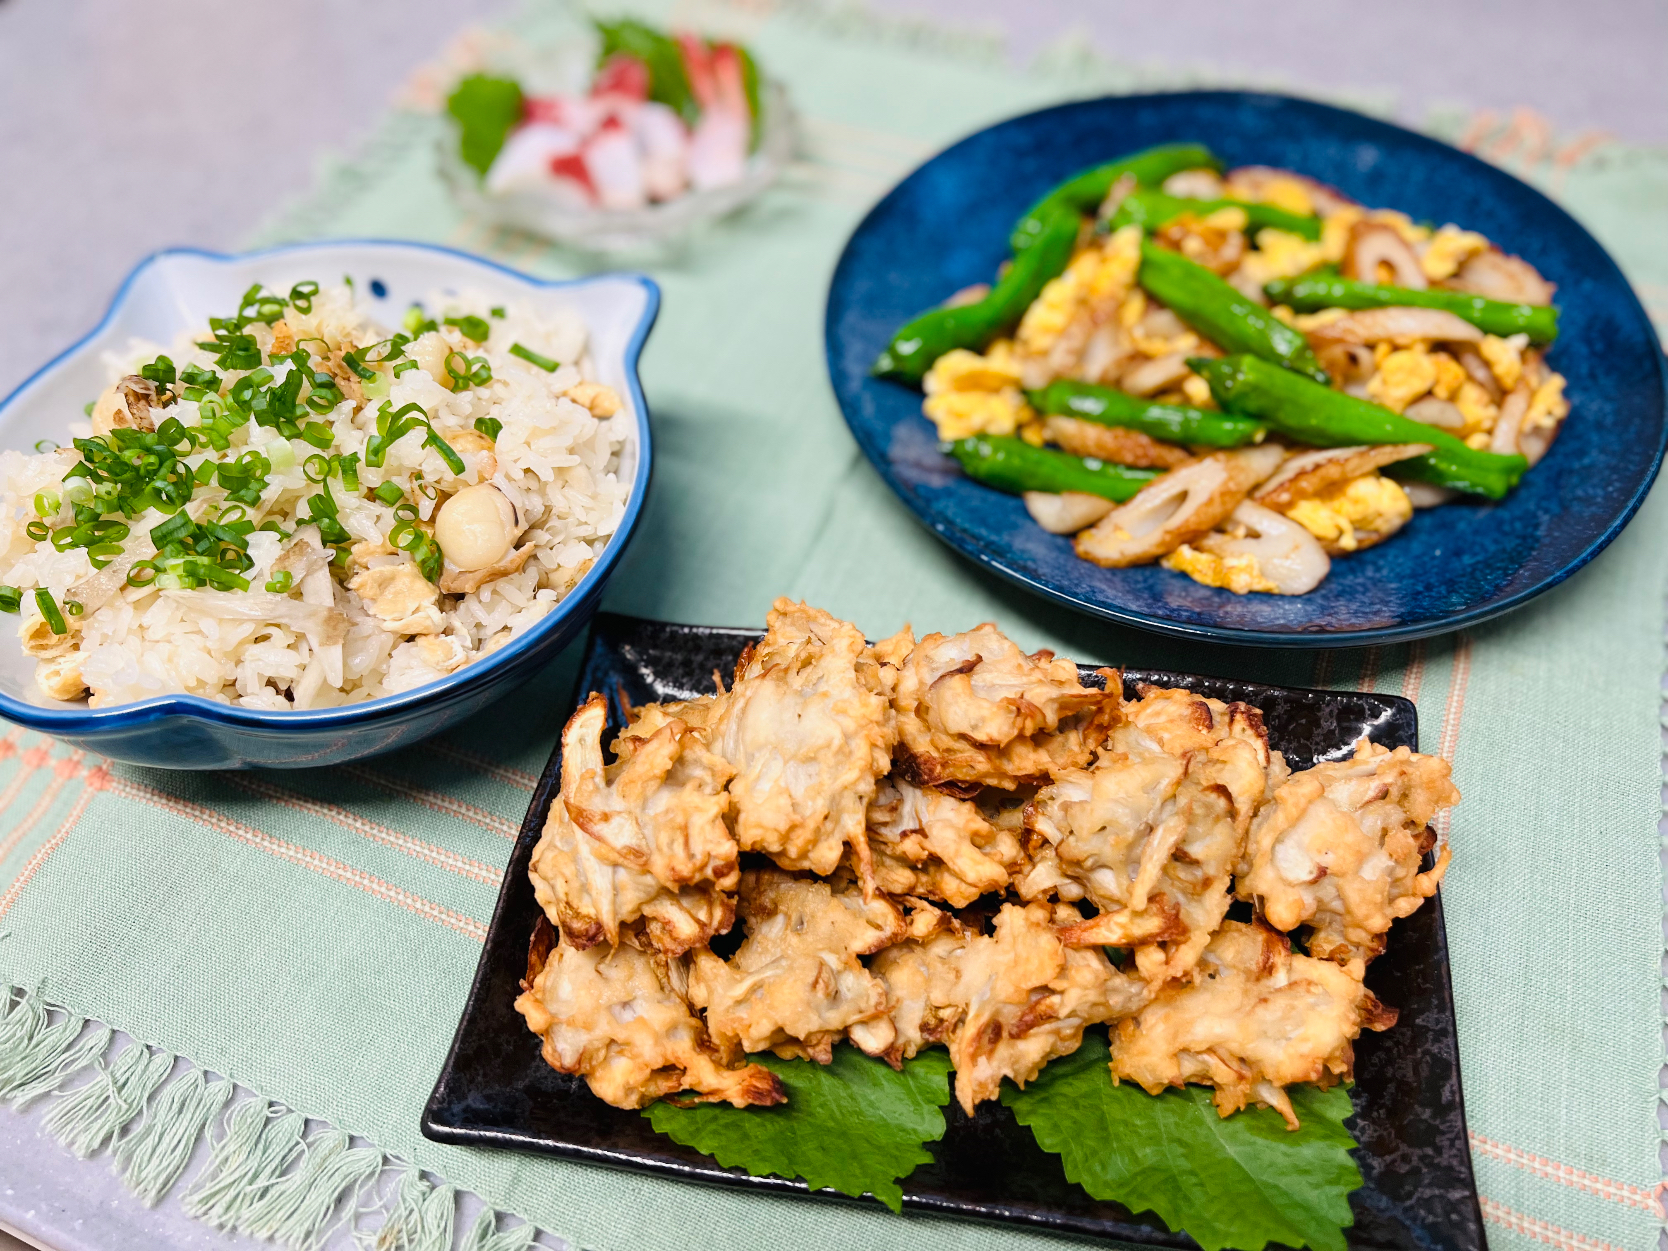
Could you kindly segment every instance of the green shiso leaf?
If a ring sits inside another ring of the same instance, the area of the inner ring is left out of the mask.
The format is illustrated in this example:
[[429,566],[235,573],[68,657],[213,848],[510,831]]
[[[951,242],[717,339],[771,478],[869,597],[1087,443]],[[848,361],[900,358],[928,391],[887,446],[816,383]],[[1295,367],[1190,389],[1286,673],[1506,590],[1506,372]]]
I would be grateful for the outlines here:
[[514,80],[473,73],[461,80],[448,99],[447,111],[458,123],[460,130],[460,154],[465,163],[484,176],[501,149],[509,133],[520,120],[523,104],[522,88]]
[[692,126],[699,114],[678,43],[668,35],[631,17],[612,22],[597,20],[595,24],[602,41],[598,62],[599,67],[617,53],[627,54],[643,62],[649,72],[649,97],[679,113]]
[[1131,1083],[1113,1086],[1108,1072],[1109,1048],[1103,1036],[1090,1034],[1075,1054],[1052,1061],[1023,1091],[1005,1083],[1001,1099],[1046,1151],[1059,1155],[1067,1177],[1096,1198],[1118,1202],[1136,1212],[1152,1210],[1173,1230],[1183,1229],[1207,1250],[1258,1251],[1270,1242],[1323,1251],[1346,1251],[1343,1229],[1353,1222],[1347,1196],[1363,1182],[1349,1151],[1357,1145],[1343,1123],[1353,1112],[1348,1092],[1341,1086],[1322,1091],[1306,1085],[1287,1089],[1303,1128],[1291,1133],[1273,1110],[1257,1107],[1220,1119],[1205,1088],[1191,1086],[1152,1097]]
[[787,1089],[788,1103],[776,1107],[738,1109],[725,1104],[703,1104],[682,1109],[660,1101],[643,1110],[656,1131],[715,1158],[724,1167],[741,1167],[751,1174],[801,1178],[814,1189],[831,1189],[856,1197],[868,1192],[894,1211],[902,1210],[899,1180],[933,1157],[923,1144],[938,1140],[946,1130],[942,1108],[949,1102],[949,1056],[941,1048],[923,1052],[898,1071],[843,1044],[827,1067],[803,1060],[785,1061],[767,1054],[748,1057],[775,1072]]

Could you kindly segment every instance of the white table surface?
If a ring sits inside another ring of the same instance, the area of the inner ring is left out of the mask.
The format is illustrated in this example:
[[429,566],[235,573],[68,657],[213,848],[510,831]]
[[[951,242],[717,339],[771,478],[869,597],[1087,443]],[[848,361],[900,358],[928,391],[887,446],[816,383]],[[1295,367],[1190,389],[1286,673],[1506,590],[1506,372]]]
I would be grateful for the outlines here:
[[[0,395],[96,323],[121,279],[145,254],[170,245],[233,249],[276,204],[304,192],[322,155],[347,153],[365,136],[413,65],[433,55],[460,26],[503,12],[507,0],[290,0],[280,8],[209,0],[0,0]],[[1596,129],[1633,141],[1668,143],[1668,7],[1657,0],[1604,0],[1597,6],[1550,0],[1400,0],[1394,5],[1343,4],[1337,0],[1193,1],[1178,22],[1175,7],[1135,0],[906,0],[876,8],[969,23],[1004,32],[1020,58],[1073,33],[1121,61],[1393,101],[1403,121],[1416,122],[1431,108],[1534,108],[1570,135]],[[105,1156],[80,1163],[40,1130],[38,1117],[0,1108],[0,1251],[32,1245],[60,1251],[252,1248],[260,1244],[216,1233],[182,1215],[172,1196],[149,1212],[120,1187]],[[259,86],[280,81],[304,87],[279,108]],[[167,69],[178,51],[189,50],[188,73]]]

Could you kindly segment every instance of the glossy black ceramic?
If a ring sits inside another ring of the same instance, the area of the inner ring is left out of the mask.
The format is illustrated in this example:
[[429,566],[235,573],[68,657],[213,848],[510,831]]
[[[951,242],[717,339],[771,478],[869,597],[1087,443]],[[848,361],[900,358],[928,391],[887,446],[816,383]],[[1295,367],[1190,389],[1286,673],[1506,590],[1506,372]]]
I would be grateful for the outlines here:
[[[1071,607],[1136,626],[1192,638],[1296,647],[1378,643],[1442,633],[1508,611],[1566,578],[1602,550],[1636,512],[1655,477],[1668,435],[1663,354],[1652,324],[1617,266],[1586,230],[1544,195],[1496,167],[1428,137],[1351,112],[1289,97],[1239,92],[1189,92],[1086,100],[1010,119],[967,138],[917,168],[869,213],[846,245],[831,284],[824,327],[831,380],[846,420],[866,456],[913,513],[954,549],[1020,585]],[[1203,141],[1229,164],[1281,165],[1319,178],[1368,205],[1404,210],[1416,220],[1460,224],[1527,258],[1556,284],[1561,330],[1549,363],[1566,376],[1573,410],[1549,454],[1504,502],[1460,501],[1421,513],[1388,543],[1335,562],[1328,578],[1307,596],[1235,595],[1158,566],[1105,570],[1075,557],[1069,536],[1050,535],[1031,521],[1019,499],[969,481],[938,448],[934,428],[920,414],[920,390],[871,377],[868,370],[899,324],[971,283],[989,281],[1006,257],[1012,223],[1045,190],[1084,167],[1160,142]]]
[[[1485,1246],[1465,1127],[1440,896],[1397,925],[1387,954],[1371,966],[1367,984],[1402,1016],[1394,1029],[1358,1040],[1353,1122],[1365,1184],[1354,1197],[1350,1247],[1442,1251],[1469,1251]],[[453,1045],[423,1117],[422,1132],[439,1141],[532,1150],[709,1183],[780,1192],[808,1194],[802,1182],[747,1176],[654,1132],[642,1114],[613,1108],[591,1095],[581,1079],[553,1072],[539,1056],[539,1042],[512,1007],[526,969],[529,937],[539,913],[526,873],[558,781],[555,755],[538,785],[508,869],[476,976]],[[936,1160],[902,1181],[909,1209],[990,1221],[1009,1222],[1147,1246],[1195,1247],[1154,1218],[1089,1198],[1000,1104],[987,1103],[970,1119],[951,1103],[945,1137],[931,1146]],[[1183,686],[1223,700],[1243,700],[1262,708],[1272,745],[1296,768],[1348,755],[1361,734],[1387,746],[1417,745],[1416,713],[1401,697],[1284,688],[1189,675],[1130,671],[1125,685],[1143,682]],[[710,693],[714,669],[729,673],[741,648],[759,632],[670,625],[600,613],[575,696],[602,691],[617,718],[621,694],[634,704]],[[819,1191],[817,1201],[851,1202]]]

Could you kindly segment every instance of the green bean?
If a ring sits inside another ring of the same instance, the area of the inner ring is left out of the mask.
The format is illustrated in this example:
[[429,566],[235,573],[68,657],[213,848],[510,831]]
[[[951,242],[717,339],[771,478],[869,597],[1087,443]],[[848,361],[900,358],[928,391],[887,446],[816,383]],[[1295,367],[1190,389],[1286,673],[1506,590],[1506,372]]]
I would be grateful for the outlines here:
[[1078,236],[1080,221],[1077,213],[1056,208],[1039,238],[1016,258],[987,295],[976,303],[931,309],[902,326],[874,364],[873,373],[918,384],[937,357],[955,348],[982,349],[992,340],[1013,328],[1050,279],[1058,275],[1069,261]]
[[1247,232],[1252,232],[1265,228],[1274,228],[1314,241],[1320,239],[1322,226],[1320,217],[1298,215],[1271,205],[1223,198],[1210,200],[1176,197],[1155,189],[1139,188],[1124,197],[1109,223],[1113,230],[1132,222],[1153,230],[1188,212],[1202,217],[1223,209],[1236,208],[1244,211],[1247,219]]
[[1302,374],[1322,384],[1331,381],[1302,334],[1281,321],[1206,267],[1144,239],[1139,277],[1140,285],[1172,310],[1183,321],[1227,352],[1245,352]]
[[1117,180],[1129,174],[1141,185],[1157,185],[1176,173],[1195,168],[1221,169],[1223,164],[1206,147],[1191,142],[1157,146],[1084,171],[1053,188],[1022,217],[1011,234],[1010,245],[1016,255],[1021,254],[1041,236],[1046,216],[1054,207],[1064,206],[1079,215],[1093,213],[1104,200]]
[[1128,467],[1036,447],[1011,436],[979,435],[944,445],[969,477],[994,488],[1012,494],[1033,491],[1051,493],[1076,492],[1096,495],[1120,503],[1129,499],[1163,471]]
[[1147,400],[1118,390],[1062,378],[1039,390],[1026,393],[1029,404],[1040,413],[1070,416],[1102,425],[1131,428],[1154,438],[1187,445],[1232,448],[1261,440],[1267,428],[1263,424],[1245,417]]
[[1487,333],[1503,337],[1525,332],[1532,342],[1546,343],[1556,339],[1558,309],[1549,305],[1515,304],[1452,290],[1419,290],[1372,283],[1330,274],[1314,274],[1292,279],[1273,280],[1263,287],[1270,300],[1304,313],[1332,307],[1359,309],[1408,306],[1433,308],[1451,312]]
[[1431,453],[1390,466],[1396,475],[1498,500],[1514,487],[1528,467],[1527,459],[1473,449],[1451,434],[1395,413],[1382,406],[1334,390],[1252,356],[1236,355],[1212,360],[1194,359],[1188,363],[1208,382],[1216,399],[1226,409],[1261,418],[1273,429],[1297,441],[1321,447],[1418,443],[1434,445]]

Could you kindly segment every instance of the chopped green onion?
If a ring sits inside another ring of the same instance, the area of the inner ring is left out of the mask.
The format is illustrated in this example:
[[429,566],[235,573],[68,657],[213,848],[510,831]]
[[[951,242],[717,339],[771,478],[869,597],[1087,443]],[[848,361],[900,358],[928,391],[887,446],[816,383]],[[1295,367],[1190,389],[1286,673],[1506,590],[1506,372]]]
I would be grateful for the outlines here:
[[[130,568],[126,578],[127,584],[134,587],[146,587],[156,580],[159,571],[154,562],[147,560],[142,560],[134,563]],[[138,576],[148,573],[148,577]]]
[[350,351],[343,354],[343,362],[356,376],[364,380],[369,380],[376,376],[375,371],[362,363],[359,357]]
[[274,519],[268,519],[258,527],[259,531],[276,533],[280,538],[286,540],[291,537],[291,532],[287,531]]
[[59,511],[61,500],[55,493],[42,491],[35,494],[33,503],[36,513],[43,518],[55,515]]
[[474,315],[466,315],[461,317],[446,317],[445,325],[456,327],[469,341],[478,344],[486,342],[490,336],[491,330],[490,323],[484,319]]
[[404,491],[396,484],[392,482],[383,482],[372,493],[376,498],[386,505],[395,505],[404,499]]
[[325,456],[316,453],[309,456],[302,462],[303,472],[308,481],[315,483],[321,483],[329,475],[331,467],[330,460]]
[[[83,410],[84,414],[90,418],[96,406],[96,401],[90,401],[85,404]],[[43,450],[39,447],[41,442],[48,442],[45,440],[37,441],[36,450],[38,451]]]
[[312,301],[319,293],[319,284],[315,281],[308,280],[295,284],[291,289],[289,295],[289,303],[299,312],[303,314],[310,314],[312,310]]
[[25,527],[25,532],[28,537],[38,542],[49,538],[51,532],[43,521],[37,519],[29,522]]
[[[159,549],[190,534],[195,527],[195,522],[182,510],[150,530],[150,537],[155,546]],[[222,471],[228,467],[222,465]]]
[[284,594],[289,592],[293,584],[293,573],[288,570],[282,570],[274,574],[265,584],[265,590],[272,593]]
[[414,338],[418,337],[425,333],[437,330],[439,325],[432,319],[427,318],[420,303],[413,303],[408,310],[402,323],[407,332]]
[[175,382],[177,377],[174,364],[167,355],[159,355],[154,361],[141,367],[140,375],[154,384],[159,388],[163,388]]
[[334,433],[331,427],[322,423],[312,422],[300,428],[300,436],[305,442],[322,449],[329,449],[334,439]]
[[0,610],[9,613],[16,613],[20,611],[22,596],[21,590],[15,586],[5,585],[0,585]]
[[[460,352],[453,351],[448,353],[445,359],[445,368],[454,381],[454,387],[460,385],[483,386],[492,381],[492,371],[489,363],[484,356],[469,357]],[[462,363],[454,365],[454,359]]]
[[64,611],[71,616],[79,616],[83,614],[84,610],[84,606],[80,601],[74,600],[66,599],[64,606]]
[[35,591],[34,598],[42,616],[48,623],[56,635],[64,635],[68,633],[68,626],[49,590],[42,588]]
[[181,381],[188,386],[198,387],[217,394],[222,384],[221,378],[213,372],[189,363],[181,372]]
[[123,549],[119,543],[97,543],[87,549],[89,560],[95,570],[101,570],[123,553]]
[[491,316],[495,318],[502,319],[506,316],[506,310],[504,306],[493,306],[489,311]]
[[502,422],[496,418],[488,417],[476,418],[473,424],[475,429],[495,442],[502,430]]
[[560,367],[559,362],[536,352],[517,341],[509,349],[509,353],[522,359],[546,372],[553,372]]
[[406,360],[395,366],[392,372],[394,378],[398,378],[404,373],[408,371],[419,367],[419,363],[415,360]]

